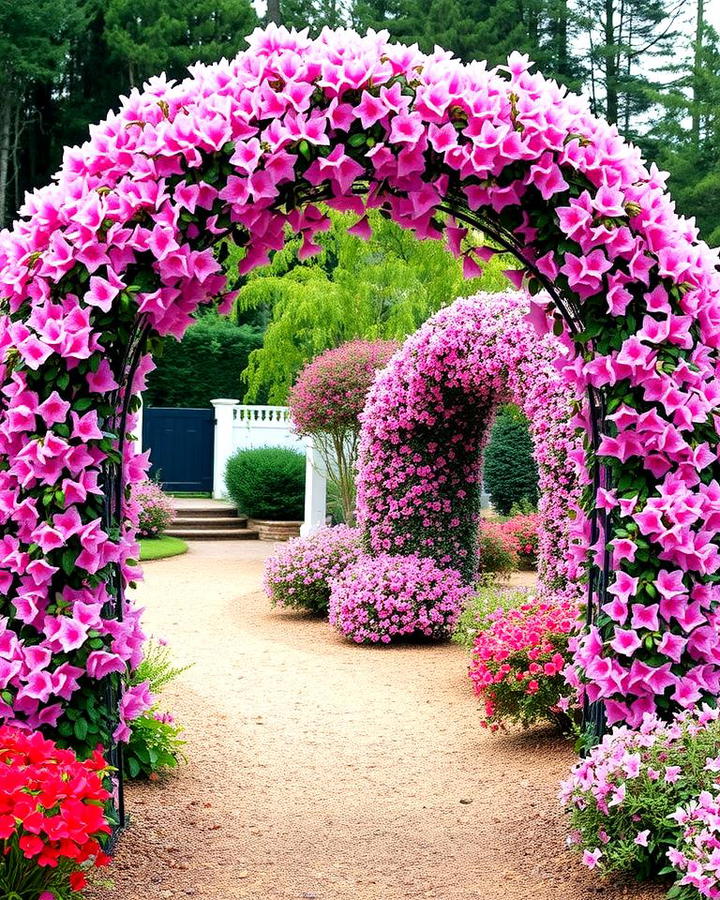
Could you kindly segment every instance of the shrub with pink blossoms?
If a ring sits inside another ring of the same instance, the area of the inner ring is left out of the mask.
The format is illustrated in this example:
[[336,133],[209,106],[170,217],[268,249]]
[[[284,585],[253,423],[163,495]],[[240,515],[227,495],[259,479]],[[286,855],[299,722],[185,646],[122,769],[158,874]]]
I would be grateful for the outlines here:
[[[675,811],[672,816],[682,830],[682,836],[678,843],[668,851],[668,860],[679,876],[672,895],[677,900],[693,900],[698,896],[717,900],[720,896],[720,795],[717,782],[713,790],[701,791],[698,797]],[[720,769],[720,758],[708,761],[711,765]]]
[[332,582],[329,609],[329,621],[347,637],[358,643],[388,643],[403,636],[415,635],[442,639],[450,634],[464,604],[472,594],[458,571],[440,568],[431,558],[382,554],[376,557],[363,555]]
[[318,615],[327,615],[330,596],[330,582],[341,575],[349,565],[357,561],[362,553],[360,531],[343,525],[323,528],[306,537],[295,538],[280,547],[265,563],[264,588],[273,605],[306,610]]
[[478,527],[477,570],[482,575],[496,574],[504,577],[519,568],[519,544],[515,536],[504,527],[504,523],[485,519],[481,519]]
[[501,606],[481,621],[474,640],[469,674],[476,693],[484,702],[484,716],[480,724],[495,730],[509,723],[518,723],[527,726],[543,720],[567,722],[567,714],[571,707],[573,693],[566,683],[563,672],[571,657],[568,646],[570,636],[580,629],[578,604],[574,599],[558,598],[544,603],[532,597],[514,607]]
[[514,538],[517,543],[517,550],[520,566],[524,569],[535,569],[537,565],[539,538],[540,520],[538,514],[517,514],[502,523],[503,530]]
[[142,538],[155,538],[163,534],[176,518],[176,511],[171,499],[156,482],[146,480],[132,485],[131,498],[138,506],[138,536]]
[[[624,725],[616,727],[574,767],[570,776],[561,786],[560,799],[570,817],[570,843],[581,853],[584,864],[603,875],[624,874],[646,879],[668,871],[668,858],[681,874],[701,874],[713,849],[714,835],[703,833],[709,823],[702,823],[713,804],[709,796],[717,794],[720,786],[720,722],[718,709],[703,708],[692,712],[683,712],[669,723],[647,713],[636,731]],[[698,897],[696,893],[678,893],[676,897]],[[717,820],[712,820],[711,827],[717,829]]]

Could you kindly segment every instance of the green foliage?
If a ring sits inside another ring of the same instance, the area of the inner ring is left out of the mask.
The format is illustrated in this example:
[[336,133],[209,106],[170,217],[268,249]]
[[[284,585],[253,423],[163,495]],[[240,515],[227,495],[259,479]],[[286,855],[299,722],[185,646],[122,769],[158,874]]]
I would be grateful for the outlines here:
[[171,651],[167,644],[152,640],[147,642],[144,648],[144,659],[134,672],[130,681],[130,685],[137,685],[147,681],[151,693],[156,695],[163,691],[166,686],[180,675],[190,669],[193,665],[177,666],[173,663]]
[[215,314],[207,313],[189,328],[181,343],[170,336],[164,340],[162,356],[156,358],[157,369],[150,374],[144,398],[147,406],[182,407],[207,407],[213,398],[239,398],[241,389],[240,376],[246,366],[250,353],[262,346],[262,334],[260,329],[245,325],[239,326]]
[[527,602],[531,592],[524,588],[512,588],[498,584],[496,578],[491,575],[481,578],[476,594],[463,610],[452,636],[452,640],[469,650],[472,648],[476,634],[488,624],[490,614],[499,609],[507,610],[518,607]]
[[131,735],[123,756],[125,775],[132,779],[147,779],[161,771],[177,767],[182,759],[182,748],[185,743],[180,736],[183,730],[181,726],[174,724],[168,716],[163,716],[149,711],[142,714],[131,722]]
[[302,519],[304,508],[305,476],[305,459],[302,454],[290,449],[278,447],[266,447],[238,451],[228,461],[225,474],[225,481],[229,496],[240,511],[251,518],[260,519],[296,521]]
[[502,515],[509,515],[514,504],[526,503],[535,508],[538,498],[538,471],[533,455],[533,444],[525,417],[514,405],[508,405],[500,411],[493,426],[489,442],[484,455],[484,479],[494,507]]
[[[130,722],[131,737],[123,753],[124,772],[128,778],[149,778],[159,772],[176,767],[182,759],[182,748],[186,742],[181,738],[183,728],[174,722],[169,714],[159,712],[159,705],[155,704],[152,708]],[[150,692],[156,699],[169,683],[192,666],[177,666],[173,663],[170,649],[166,644],[156,641],[148,641],[144,648],[144,659],[128,680],[129,686],[138,685],[147,682]]]
[[232,58],[245,44],[245,36],[251,32],[259,20],[249,0],[107,0],[105,18],[105,40],[112,53],[127,66],[129,85],[134,86],[149,76],[165,71],[170,77],[182,77],[187,66],[195,62],[215,62],[223,56]]
[[[465,281],[460,263],[436,240],[419,241],[410,233],[376,213],[370,216],[374,235],[367,241],[346,232],[355,219],[351,215],[331,212],[332,228],[317,238],[323,252],[304,263],[296,259],[301,240],[294,238],[275,256],[269,266],[251,275],[239,292],[235,317],[263,308],[271,312],[262,348],[252,352],[243,379],[247,385],[246,402],[257,402],[266,395],[269,403],[284,403],[296,375],[306,362],[328,349],[354,339],[402,339],[416,330],[430,315],[459,296],[466,296],[478,290],[500,290],[508,286],[501,270],[508,267],[508,260],[493,259],[482,278]],[[232,247],[227,265],[231,274],[242,252]]]

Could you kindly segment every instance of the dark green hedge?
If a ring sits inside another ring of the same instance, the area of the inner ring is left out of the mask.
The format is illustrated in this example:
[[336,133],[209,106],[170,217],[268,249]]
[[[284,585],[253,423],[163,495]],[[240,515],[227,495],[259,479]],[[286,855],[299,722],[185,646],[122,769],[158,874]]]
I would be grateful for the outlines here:
[[533,444],[525,418],[515,405],[508,405],[500,410],[492,429],[490,439],[484,454],[484,483],[496,511],[502,515],[509,515],[514,504],[526,501],[536,508],[538,497],[538,471],[533,455]]
[[149,377],[144,399],[147,406],[176,407],[208,407],[212,399],[219,398],[241,399],[245,389],[240,380],[240,373],[246,368],[249,352],[262,346],[262,330],[248,325],[237,325],[218,316],[208,315],[201,318],[189,328],[181,343],[172,338],[166,339],[161,357],[156,357],[157,368]]
[[285,520],[302,521],[304,510],[305,478],[305,456],[291,449],[276,447],[266,447],[237,451],[227,462],[225,480],[228,493],[238,510],[251,518],[280,521]]

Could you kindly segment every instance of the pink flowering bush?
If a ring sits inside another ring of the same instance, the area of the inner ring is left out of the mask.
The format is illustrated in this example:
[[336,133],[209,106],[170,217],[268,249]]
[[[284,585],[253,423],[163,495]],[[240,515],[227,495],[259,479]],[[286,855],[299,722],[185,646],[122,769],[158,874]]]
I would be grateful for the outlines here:
[[171,499],[156,482],[149,480],[144,480],[133,485],[131,497],[138,506],[138,536],[142,538],[156,538],[166,531],[176,517],[176,511]]
[[[701,791],[698,797],[678,809],[672,814],[682,832],[677,844],[668,851],[668,858],[674,870],[679,876],[673,893],[673,897],[690,900],[698,896],[715,899],[720,897],[720,797],[717,780],[712,790]],[[719,764],[717,757],[709,763]]]
[[[290,232],[301,235],[303,257],[317,252],[316,234],[329,224],[321,203],[356,215],[355,234],[368,234],[367,209],[377,208],[422,238],[444,238],[471,276],[498,250],[512,253],[523,267],[510,276],[539,296],[530,309],[538,329],[556,329],[567,352],[558,366],[576,396],[591,387],[593,408],[605,413],[594,432],[583,409],[574,421],[590,434],[588,462],[600,490],[587,489],[585,506],[595,523],[575,517],[582,540],[539,558],[562,577],[589,558],[594,622],[576,649],[577,676],[591,701],[602,701],[610,720],[640,724],[643,713],[657,709],[666,715],[720,692],[720,630],[717,626],[720,514],[717,353],[720,342],[720,279],[716,256],[674,209],[662,174],[566,88],[545,79],[517,52],[498,68],[390,43],[387,32],[324,31],[317,39],[272,25],[251,34],[247,51],[211,66],[198,65],[178,84],[159,76],[126,96],[80,147],[68,148],[54,182],[28,195],[13,228],[0,234],[0,595],[4,599],[1,718],[30,728],[65,729],[80,750],[109,745],[116,726],[121,676],[139,665],[143,640],[138,611],[124,591],[137,577],[136,522],[123,487],[143,478],[147,460],[133,451],[134,400],[151,365],[144,348],[164,334],[182,337],[198,308],[218,300],[222,311],[234,302],[213,247],[229,237],[241,248],[240,276],[266,263]],[[515,327],[492,334],[492,315],[469,311],[465,345],[437,335],[448,352],[412,360],[456,307],[429,326],[403,354],[392,378],[376,382],[370,406],[395,411],[364,437],[364,520],[374,551],[428,553],[471,574],[477,463],[500,377],[500,344],[515,345]],[[542,391],[536,360],[509,367],[536,399]],[[558,449],[543,433],[565,418],[549,409],[543,426],[531,408],[536,448]],[[567,473],[565,457],[586,460],[569,432],[559,471]],[[609,600],[599,576],[607,561],[612,572]],[[474,392],[478,372],[491,390]],[[554,489],[572,492],[570,475]],[[480,233],[495,244],[478,247]]]
[[484,701],[484,715],[480,724],[495,731],[509,723],[519,723],[526,727],[543,720],[567,722],[567,714],[573,702],[573,692],[568,688],[563,673],[571,658],[568,646],[570,636],[580,628],[578,604],[574,599],[556,599],[552,602],[539,602],[537,598],[529,597],[526,601],[509,608],[501,606],[480,622],[472,647],[472,656],[469,673],[475,692]]
[[[712,819],[713,795],[717,794],[720,784],[720,723],[718,710],[705,706],[692,712],[684,712],[669,723],[647,713],[636,731],[624,726],[616,727],[574,767],[570,776],[561,786],[560,799],[570,817],[570,842],[582,856],[583,863],[603,875],[628,874],[642,879],[673,871],[668,862],[684,877],[680,884],[693,884],[703,896],[700,885],[717,887],[717,855],[710,861],[718,819]],[[676,891],[673,897],[698,897],[698,893]]]
[[364,407],[367,395],[378,370],[383,368],[400,346],[399,342],[388,340],[355,340],[324,352],[316,357],[301,370],[290,393],[289,404],[293,424],[299,433],[310,435],[320,432],[334,432],[340,430],[359,430],[358,418]]
[[[578,505],[580,492],[575,464],[581,451],[571,420],[577,397],[566,385],[554,364],[564,353],[561,343],[550,334],[540,339],[526,318],[531,306],[527,294],[509,292],[462,298],[433,316],[407,342],[373,384],[362,418],[358,488],[359,519],[374,552],[431,554],[440,564],[458,567],[469,581],[476,575],[482,454],[498,404],[512,400],[518,403],[529,420],[539,470],[541,539],[539,563],[541,582],[548,591],[563,588],[579,575],[571,551],[571,522],[567,512]],[[500,529],[482,522],[481,526],[481,571],[489,571],[488,562],[507,572],[515,542]]]
[[502,576],[508,575],[519,568],[519,553],[520,547],[516,537],[505,528],[503,523],[486,519],[481,519],[478,527],[477,550],[477,569],[480,574],[496,574]]
[[319,529],[307,537],[296,538],[279,547],[277,551],[266,560],[264,574],[264,589],[272,604],[290,608],[305,610],[318,615],[327,615],[331,581],[342,575],[346,568],[360,558],[362,552],[360,531],[343,525]]
[[442,569],[430,558],[381,554],[376,557],[362,556],[331,582],[328,621],[356,643],[388,643],[406,635],[420,635],[437,639],[448,636],[456,623],[463,605],[473,592],[464,584],[460,573],[451,569]]
[[355,340],[324,352],[311,361],[299,374],[290,394],[289,403],[292,422],[298,433],[313,437],[315,446],[321,455],[329,481],[336,488],[346,524],[353,526],[355,519],[357,460],[361,413],[369,390],[379,369],[383,368],[400,345],[395,341],[381,340],[372,341]]
[[517,543],[517,551],[520,567],[524,569],[535,569],[537,565],[538,552],[540,536],[540,517],[536,514],[519,514],[513,516],[502,523],[503,531],[514,539]]

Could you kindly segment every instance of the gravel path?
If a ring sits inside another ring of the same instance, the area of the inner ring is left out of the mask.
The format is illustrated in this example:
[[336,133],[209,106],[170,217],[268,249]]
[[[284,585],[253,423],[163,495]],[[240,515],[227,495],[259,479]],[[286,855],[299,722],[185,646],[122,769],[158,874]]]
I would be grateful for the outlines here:
[[361,648],[344,642],[324,623],[270,608],[259,590],[263,561],[272,546],[239,542],[195,544],[187,555],[149,564],[140,594],[149,632],[169,639],[178,663],[196,663],[166,694],[167,703],[187,729],[187,766],[159,783],[128,787],[128,804],[133,820],[108,875],[115,886],[93,891],[92,900],[155,900],[159,898],[382,900],[437,898],[444,900],[588,900],[596,897],[659,900],[664,892],[624,885],[602,885],[580,869],[575,857],[563,848],[564,826],[554,795],[573,758],[571,747],[547,730],[491,735],[478,727],[478,707],[465,676],[466,656],[456,645]]

